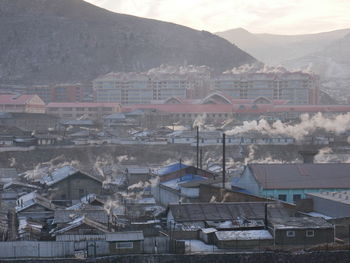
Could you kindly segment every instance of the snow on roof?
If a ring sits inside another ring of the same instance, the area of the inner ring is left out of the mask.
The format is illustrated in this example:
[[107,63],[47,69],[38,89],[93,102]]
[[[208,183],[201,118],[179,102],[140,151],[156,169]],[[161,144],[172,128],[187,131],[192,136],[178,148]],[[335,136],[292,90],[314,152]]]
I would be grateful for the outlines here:
[[41,182],[42,183],[47,185],[50,186],[78,172],[80,170],[78,170],[71,166],[65,166],[63,167],[55,170],[55,171],[48,175],[43,178]]
[[224,241],[237,240],[256,240],[269,239],[273,239],[272,235],[270,234],[268,230],[244,230],[242,231],[221,231],[215,232],[215,234],[218,240]]
[[15,208],[17,213],[18,212],[22,211],[32,206],[37,204],[50,210],[53,210],[53,212],[56,208],[54,204],[52,204],[50,200],[45,198],[41,196],[35,191],[30,193],[29,193],[18,198],[17,202],[17,206]]
[[200,230],[202,231],[202,232],[206,234],[217,232],[218,230],[214,228],[204,228]]
[[85,224],[102,232],[107,233],[109,232],[107,228],[104,224],[99,223],[93,220],[86,218],[83,214],[83,216],[77,218],[69,223],[68,222],[68,226],[54,232],[54,230],[52,233],[54,236],[61,233],[64,233],[70,230],[80,226],[80,225]]

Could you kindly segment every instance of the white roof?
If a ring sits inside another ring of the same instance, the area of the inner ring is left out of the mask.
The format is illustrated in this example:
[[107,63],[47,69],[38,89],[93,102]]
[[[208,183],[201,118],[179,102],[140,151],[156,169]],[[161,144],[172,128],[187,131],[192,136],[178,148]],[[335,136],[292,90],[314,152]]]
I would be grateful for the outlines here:
[[71,166],[64,166],[64,167],[57,169],[49,175],[45,176],[42,180],[42,184],[43,183],[47,185],[50,186],[66,178],[71,175],[72,175],[79,171],[78,170]]
[[220,240],[224,241],[235,240],[256,240],[269,239],[273,239],[272,235],[266,230],[245,230],[241,231],[221,231],[215,232],[216,237]]

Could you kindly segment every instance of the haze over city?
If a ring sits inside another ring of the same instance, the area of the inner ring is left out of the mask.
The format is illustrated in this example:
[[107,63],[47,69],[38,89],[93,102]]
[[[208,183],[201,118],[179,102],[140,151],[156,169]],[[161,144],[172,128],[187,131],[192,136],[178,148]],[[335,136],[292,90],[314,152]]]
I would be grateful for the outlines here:
[[280,263],[350,263],[350,1],[338,0],[171,0],[0,0],[0,261],[44,262],[205,263]]
[[346,0],[297,0],[293,1],[283,0],[248,0],[223,1],[209,0],[193,0],[189,1],[185,0],[117,0],[86,0],[86,1],[115,12],[127,14],[170,22],[194,28],[200,30],[206,30],[212,32],[218,32],[236,28],[243,28],[254,33],[266,33],[291,35],[296,34],[308,34],[328,31],[350,27],[350,2]]

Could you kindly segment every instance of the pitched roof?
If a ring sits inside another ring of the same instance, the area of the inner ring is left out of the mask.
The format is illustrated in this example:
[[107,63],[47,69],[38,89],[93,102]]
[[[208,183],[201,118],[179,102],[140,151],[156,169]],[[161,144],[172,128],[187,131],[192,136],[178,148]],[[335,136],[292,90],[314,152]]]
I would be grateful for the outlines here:
[[68,226],[53,232],[53,235],[64,233],[70,230],[78,227],[84,224],[90,226],[90,227],[98,230],[104,233],[108,233],[109,231],[107,227],[103,224],[97,222],[86,217],[87,216],[82,216],[80,217],[75,219],[68,224]]
[[106,212],[103,208],[99,207],[94,208],[90,207],[89,209],[77,210],[57,209],[54,214],[54,222],[59,224],[71,222],[73,219],[79,217],[84,216],[89,219],[93,220],[100,223],[107,224],[108,222],[108,216]]
[[43,178],[42,177],[41,183],[48,185],[46,186],[51,186],[75,174],[80,172],[82,174],[92,179],[101,183],[102,183],[101,180],[95,177],[88,174],[82,173],[78,170],[75,168],[71,166],[65,166],[63,167],[55,170],[55,171],[48,175]]
[[[200,221],[208,221],[229,220],[233,220],[239,218],[256,219],[260,219],[264,218],[265,214],[265,202],[237,202],[235,203],[195,203],[173,204],[169,204],[169,210],[171,211],[174,218],[177,222]],[[287,210],[276,203],[269,203],[268,208],[268,217],[284,217],[289,216]]]
[[155,173],[158,175],[164,175],[183,169],[188,167],[190,167],[182,163],[175,163],[161,168],[156,171]]
[[19,105],[24,105],[26,104],[33,98],[38,95],[23,95],[7,94],[3,94],[1,95],[0,96],[0,104],[4,104]]
[[25,210],[35,205],[38,205],[43,207],[49,210],[53,211],[57,208],[56,207],[54,204],[53,205],[49,199],[43,197],[37,193],[36,192],[32,192],[30,193],[20,197],[17,201],[17,205],[15,208],[17,213]]
[[248,166],[257,182],[265,189],[324,189],[339,188],[343,189],[350,188],[350,164],[346,163],[324,163],[320,164],[310,163],[304,163],[300,164],[249,164]]

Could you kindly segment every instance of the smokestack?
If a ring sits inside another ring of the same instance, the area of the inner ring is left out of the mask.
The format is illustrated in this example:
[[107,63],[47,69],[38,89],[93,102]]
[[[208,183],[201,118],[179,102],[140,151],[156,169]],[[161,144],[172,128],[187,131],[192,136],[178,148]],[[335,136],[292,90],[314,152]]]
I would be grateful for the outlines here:
[[200,149],[200,153],[199,151],[200,155],[200,169],[202,169],[203,165],[202,167],[203,163],[203,152],[201,147]]
[[199,167],[199,126],[196,126],[196,166],[198,170]]
[[222,166],[224,167],[222,167],[223,169],[222,174],[223,176],[222,187],[225,188],[225,184],[226,178],[225,179],[226,173],[226,162],[225,158],[226,160],[225,153],[225,140],[226,142],[225,136],[226,138],[225,133],[223,133],[223,137],[222,141],[223,145],[223,154],[222,163],[223,161]]
[[300,153],[299,154],[303,157],[303,163],[314,163],[314,158],[315,156],[318,152],[318,150],[302,150],[298,152]]

